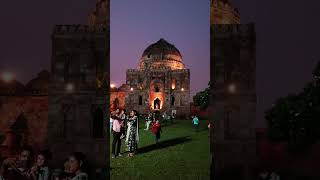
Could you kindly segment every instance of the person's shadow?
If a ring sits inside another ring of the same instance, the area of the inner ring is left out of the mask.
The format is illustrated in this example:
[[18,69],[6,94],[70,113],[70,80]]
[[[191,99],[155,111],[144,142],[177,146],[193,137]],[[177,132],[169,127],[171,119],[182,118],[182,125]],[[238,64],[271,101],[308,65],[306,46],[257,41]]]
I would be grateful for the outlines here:
[[137,154],[141,154],[149,152],[157,149],[161,149],[180,144],[191,141],[192,139],[188,136],[184,136],[186,137],[181,137],[167,140],[163,141],[158,142],[160,143],[154,144],[147,146],[142,147],[137,150]]

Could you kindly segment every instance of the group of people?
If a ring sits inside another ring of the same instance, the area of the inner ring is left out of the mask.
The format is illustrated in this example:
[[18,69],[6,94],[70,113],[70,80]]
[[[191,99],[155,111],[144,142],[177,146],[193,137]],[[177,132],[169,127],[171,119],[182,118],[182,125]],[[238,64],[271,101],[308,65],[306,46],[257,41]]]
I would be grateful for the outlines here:
[[65,160],[63,170],[60,171],[60,173],[53,173],[50,169],[48,165],[51,155],[49,151],[41,151],[34,156],[32,148],[27,146],[22,148],[20,152],[16,157],[3,159],[0,163],[1,167],[0,172],[0,180],[52,180],[50,179],[59,180],[87,180],[88,176],[85,170],[85,157],[83,153],[77,152],[72,154]]
[[[125,139],[125,144],[127,148],[128,153],[128,157],[133,157],[137,151],[139,140],[139,115],[137,111],[133,109],[127,116],[125,108],[121,110],[117,109],[111,112],[110,119],[110,132],[113,136],[112,147],[112,158],[114,158],[122,156],[121,147],[122,139]],[[158,143],[160,138],[161,129],[161,125],[159,119],[156,119],[153,113],[149,113],[149,114],[146,118],[145,130],[149,130],[150,125],[152,122],[152,129],[151,129],[155,136],[155,142]]]
[[116,109],[115,111],[111,112],[110,121],[110,130],[113,135],[112,148],[112,158],[114,158],[118,156],[123,156],[120,152],[121,148],[121,142],[125,137],[125,141],[127,148],[129,152],[128,157],[133,157],[137,149],[138,144],[139,140],[139,131],[138,114],[136,110],[132,110],[127,117],[125,108],[120,111],[120,109]]

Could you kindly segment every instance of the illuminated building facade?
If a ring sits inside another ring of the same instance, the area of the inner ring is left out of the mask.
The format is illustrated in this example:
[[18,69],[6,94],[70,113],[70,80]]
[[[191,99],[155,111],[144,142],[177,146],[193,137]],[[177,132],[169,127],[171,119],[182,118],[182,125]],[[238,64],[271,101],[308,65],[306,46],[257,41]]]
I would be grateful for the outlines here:
[[[182,56],[177,48],[163,39],[160,40],[146,48],[142,55],[137,69],[128,69],[126,75],[126,84],[121,87],[121,90],[115,90],[111,91],[111,106],[117,104],[129,110],[135,109],[140,113],[147,113],[151,111],[165,112],[170,115],[173,111],[178,116],[188,116],[190,113],[190,73],[189,69],[186,69],[182,61]],[[119,92],[124,92],[125,96],[118,96]]]

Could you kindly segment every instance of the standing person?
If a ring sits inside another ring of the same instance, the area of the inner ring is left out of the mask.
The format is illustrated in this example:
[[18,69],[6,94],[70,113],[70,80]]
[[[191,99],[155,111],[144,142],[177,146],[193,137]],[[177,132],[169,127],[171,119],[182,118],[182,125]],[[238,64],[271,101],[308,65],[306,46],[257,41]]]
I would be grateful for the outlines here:
[[130,113],[128,120],[128,126],[127,133],[126,142],[128,149],[129,152],[128,157],[133,157],[135,152],[137,149],[137,145],[139,140],[138,119],[138,115],[136,110],[132,110]]
[[120,139],[121,139],[125,138],[126,134],[125,131],[126,117],[127,119],[126,114],[126,110],[124,109],[122,109],[120,113],[119,117],[122,122],[120,123],[122,124],[121,129],[121,135]]
[[160,133],[162,132],[161,128],[161,124],[160,124],[159,120],[156,120],[154,124],[152,126],[152,131],[155,135],[155,143],[157,144],[159,141],[160,137]]
[[162,116],[163,120],[163,122],[167,123],[167,115],[165,111]]
[[73,174],[75,175],[70,179],[73,180],[88,180],[88,176],[87,173],[84,172],[84,166],[85,158],[83,154],[79,152],[76,152],[69,156],[68,165],[69,163],[70,173]]
[[113,122],[115,118],[116,120],[118,116],[119,117],[120,110],[117,108],[116,110],[111,112],[110,115],[110,133],[112,132],[113,126]]
[[38,180],[49,180],[50,175],[49,172],[49,168],[47,164],[48,162],[48,158],[49,156],[47,152],[43,151],[39,152],[41,153],[38,153],[35,165],[31,168],[31,172],[33,179]]
[[[113,124],[113,133],[112,131],[113,135],[112,150],[112,158],[115,158],[117,156],[122,156],[121,152],[120,154],[121,142],[121,138],[120,140],[121,134],[122,134],[121,129],[123,125],[123,122],[119,116],[116,116],[116,119],[114,119]],[[117,144],[117,149],[115,149],[115,148]]]
[[153,115],[151,111],[148,115],[147,119],[146,117],[146,122],[145,127],[147,127],[143,130],[149,130],[150,123],[152,122],[152,117]]
[[194,114],[193,119],[192,121],[194,126],[196,130],[196,132],[198,132],[199,124],[199,120],[197,116],[195,115]]

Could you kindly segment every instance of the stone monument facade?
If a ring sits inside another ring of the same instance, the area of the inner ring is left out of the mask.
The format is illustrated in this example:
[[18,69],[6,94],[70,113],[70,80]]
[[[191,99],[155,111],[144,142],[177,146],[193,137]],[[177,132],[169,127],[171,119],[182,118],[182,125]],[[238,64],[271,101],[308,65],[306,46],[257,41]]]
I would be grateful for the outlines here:
[[[126,82],[122,87],[120,91],[112,91],[111,96],[113,100],[117,99],[119,102],[123,102],[123,97],[125,103],[124,105],[126,109],[130,110],[134,109],[143,114],[150,112],[154,112],[167,113],[167,115],[175,114],[175,116],[185,117],[190,115],[190,70],[185,68],[185,66],[182,61],[182,56],[177,48],[163,39],[160,40],[146,48],[142,55],[137,69],[128,69],[126,75]],[[126,96],[117,96],[121,91]],[[115,104],[115,102],[111,100],[110,104]]]
[[15,80],[8,82],[0,79],[0,134],[4,135],[5,139],[0,145],[0,153],[4,156],[14,156],[21,146],[27,145],[31,146],[36,150],[40,150],[46,148],[47,140],[48,105],[48,92],[49,72],[44,70],[39,73],[37,77],[31,80],[27,83],[25,85]]

